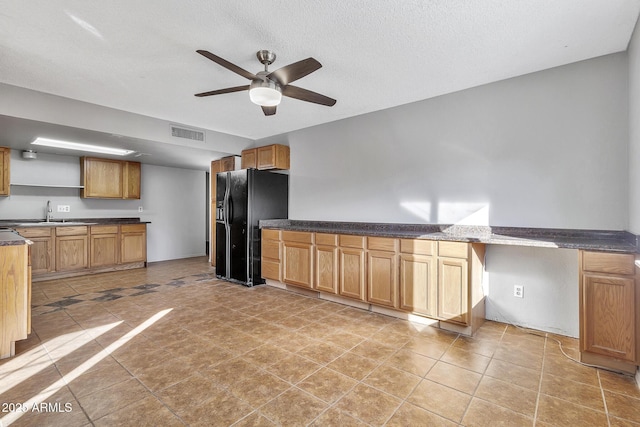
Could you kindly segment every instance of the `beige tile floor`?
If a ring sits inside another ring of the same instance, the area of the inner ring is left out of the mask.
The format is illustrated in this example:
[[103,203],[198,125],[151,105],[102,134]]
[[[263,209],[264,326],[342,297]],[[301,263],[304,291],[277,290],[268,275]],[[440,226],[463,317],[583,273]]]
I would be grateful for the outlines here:
[[[33,287],[33,332],[28,339],[17,344],[17,356],[0,362],[0,424],[43,426],[139,426],[143,425],[246,426],[296,425],[331,426],[372,425],[403,426],[441,425],[640,426],[640,392],[631,378],[579,365],[563,357],[555,340],[525,333],[504,324],[488,322],[470,338],[265,286],[247,288],[217,280],[204,258],[157,263],[146,269],[37,283]],[[568,354],[576,355],[577,340],[561,338]],[[40,411],[19,412],[25,402],[35,403]]]

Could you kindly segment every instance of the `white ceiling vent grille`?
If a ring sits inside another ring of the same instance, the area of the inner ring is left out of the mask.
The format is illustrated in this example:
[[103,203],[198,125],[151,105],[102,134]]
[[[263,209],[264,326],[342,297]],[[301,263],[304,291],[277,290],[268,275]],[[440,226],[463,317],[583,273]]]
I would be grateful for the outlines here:
[[175,137],[187,139],[204,142],[205,140],[205,132],[198,130],[175,126],[176,125],[171,125],[171,132],[173,137]]

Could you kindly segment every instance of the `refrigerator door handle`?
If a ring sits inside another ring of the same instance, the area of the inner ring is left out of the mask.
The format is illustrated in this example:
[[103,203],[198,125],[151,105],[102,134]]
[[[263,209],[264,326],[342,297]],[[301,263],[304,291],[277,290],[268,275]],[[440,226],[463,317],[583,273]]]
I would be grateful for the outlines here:
[[229,194],[229,197],[227,201],[227,206],[228,218],[227,222],[230,226],[233,222],[233,200]]
[[225,224],[226,225],[227,225],[229,220],[228,215],[228,207],[229,191],[228,186],[225,190],[225,192],[223,202],[223,220]]

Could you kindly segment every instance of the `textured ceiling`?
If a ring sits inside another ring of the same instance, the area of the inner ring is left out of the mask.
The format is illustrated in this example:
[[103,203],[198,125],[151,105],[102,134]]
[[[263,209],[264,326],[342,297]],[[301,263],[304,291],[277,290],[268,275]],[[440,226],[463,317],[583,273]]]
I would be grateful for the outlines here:
[[[625,50],[640,12],[640,0],[410,0],[397,2],[354,0],[295,1],[127,0],[93,1],[63,0],[0,0],[0,82],[216,131],[257,139],[433,97],[454,91],[594,57]],[[294,84],[338,99],[336,106],[329,108],[284,97],[276,116],[264,117],[259,107],[250,102],[246,91],[205,98],[195,98],[194,93],[245,84],[249,81],[196,54],[196,49],[206,49],[249,71],[258,72],[262,67],[255,57],[256,50],[271,49],[278,55],[272,70],[313,55],[324,67]]]

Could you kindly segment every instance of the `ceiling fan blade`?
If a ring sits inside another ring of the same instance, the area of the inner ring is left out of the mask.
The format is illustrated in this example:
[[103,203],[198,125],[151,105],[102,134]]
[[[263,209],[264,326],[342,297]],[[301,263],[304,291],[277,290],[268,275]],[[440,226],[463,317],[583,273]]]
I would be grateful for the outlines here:
[[229,62],[224,59],[205,50],[197,50],[196,52],[204,56],[214,62],[250,80],[260,79],[256,75],[245,70],[241,68],[236,65]]
[[246,86],[241,86],[233,87],[222,89],[211,91],[195,94],[196,97],[202,97],[216,95],[229,93],[241,91],[248,90],[250,86],[248,85],[244,85]]
[[282,86],[286,85],[303,77],[321,68],[322,66],[318,61],[311,57],[306,59],[290,64],[272,72],[266,76],[269,78],[274,79]]
[[261,107],[263,111],[265,116],[269,116],[277,114],[276,113],[276,106],[263,106]]
[[309,90],[294,86],[290,85],[282,87],[282,94],[289,97],[305,101],[327,106],[333,106],[337,102],[336,100]]

